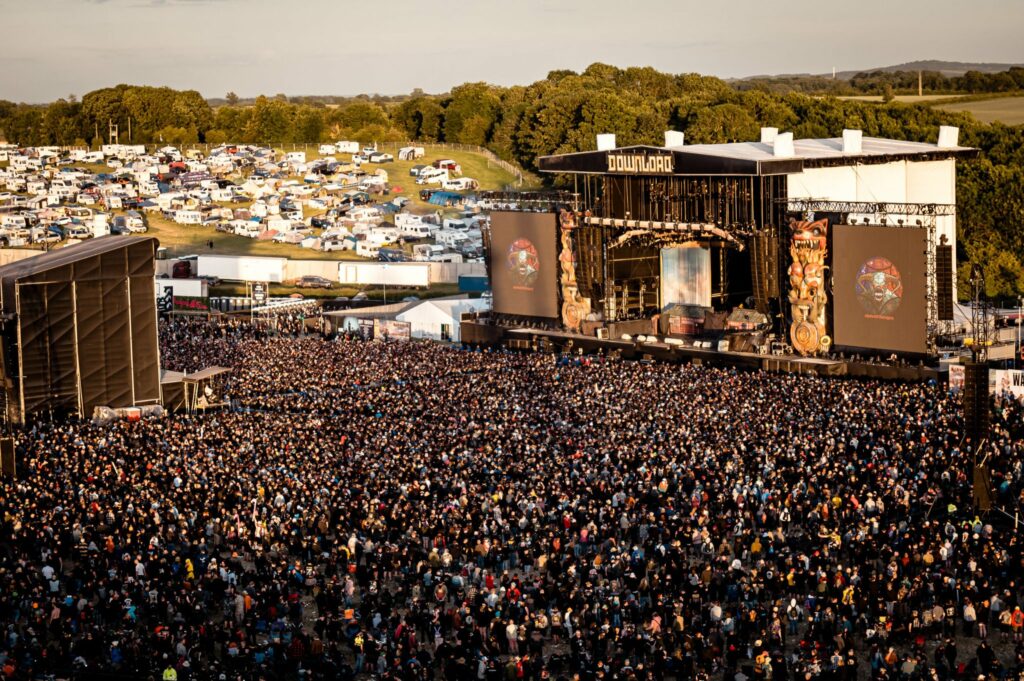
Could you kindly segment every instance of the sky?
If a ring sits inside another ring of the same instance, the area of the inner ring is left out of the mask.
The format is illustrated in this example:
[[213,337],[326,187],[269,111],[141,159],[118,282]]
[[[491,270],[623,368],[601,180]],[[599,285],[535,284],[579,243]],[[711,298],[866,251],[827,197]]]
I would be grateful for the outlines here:
[[43,102],[121,83],[195,89],[207,97],[222,97],[230,90],[243,97],[265,94],[309,95],[402,94],[418,88],[437,94],[463,82],[484,81],[500,85],[529,84],[556,69],[582,70],[595,61],[621,66],[651,66],[669,73],[696,72],[728,78],[761,74],[810,73],[865,69],[923,59],[982,62],[1024,63],[1024,3],[1019,0],[729,0],[333,0],[0,0],[3,34],[0,44],[0,100]]

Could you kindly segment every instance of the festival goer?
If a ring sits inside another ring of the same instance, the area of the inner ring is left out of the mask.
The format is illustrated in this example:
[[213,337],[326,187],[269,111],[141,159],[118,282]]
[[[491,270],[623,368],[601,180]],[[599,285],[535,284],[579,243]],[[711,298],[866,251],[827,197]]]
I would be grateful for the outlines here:
[[[163,364],[190,372],[211,364],[231,365],[229,410],[113,424],[36,423],[17,434],[18,478],[0,487],[0,658],[7,677],[18,678],[82,669],[167,678],[236,678],[541,679],[778,679],[1001,678],[1024,671],[1021,541],[1012,527],[971,511],[971,453],[962,442],[958,400],[940,387],[597,359],[458,350],[423,342],[387,343],[272,334],[247,324],[179,320],[162,325]],[[997,505],[1015,507],[1022,492],[1022,405],[1005,399],[996,411],[989,457]],[[1014,641],[984,639],[983,620],[1004,618]]]

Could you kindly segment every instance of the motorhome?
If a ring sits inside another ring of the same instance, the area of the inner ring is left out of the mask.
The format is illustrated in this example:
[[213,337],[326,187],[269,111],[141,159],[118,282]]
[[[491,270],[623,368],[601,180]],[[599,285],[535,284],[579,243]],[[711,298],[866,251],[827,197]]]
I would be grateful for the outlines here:
[[463,178],[455,178],[447,179],[442,182],[442,188],[447,191],[459,191],[474,190],[480,185],[475,179],[462,177]]
[[439,184],[447,180],[448,180],[448,171],[443,169],[433,168],[426,168],[421,171],[416,180],[416,183],[420,185],[427,184]]
[[174,214],[174,222],[179,224],[194,225],[202,224],[202,215],[200,211],[196,210],[177,210]]
[[260,223],[252,221],[233,221],[234,231],[236,235],[254,239],[258,238],[262,230]]

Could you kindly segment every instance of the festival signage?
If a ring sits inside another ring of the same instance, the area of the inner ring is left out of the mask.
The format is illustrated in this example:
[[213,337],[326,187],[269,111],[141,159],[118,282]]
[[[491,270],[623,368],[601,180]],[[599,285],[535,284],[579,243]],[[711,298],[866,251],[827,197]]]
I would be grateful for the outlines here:
[[612,173],[641,174],[672,174],[674,170],[674,157],[670,154],[622,153],[607,153],[607,172]]
[[951,364],[949,367],[949,388],[952,390],[963,390],[965,383],[965,366],[958,364]]
[[374,338],[381,340],[408,341],[411,337],[411,323],[384,319],[376,319],[374,322]]
[[175,311],[198,312],[210,312],[209,297],[180,296],[173,296],[173,308]]
[[1001,396],[1009,394],[1016,398],[1024,398],[1024,371],[1020,370],[992,370],[990,373],[990,390],[997,396]]
[[266,304],[268,295],[269,283],[265,282],[253,282],[251,287],[253,306],[261,306]]

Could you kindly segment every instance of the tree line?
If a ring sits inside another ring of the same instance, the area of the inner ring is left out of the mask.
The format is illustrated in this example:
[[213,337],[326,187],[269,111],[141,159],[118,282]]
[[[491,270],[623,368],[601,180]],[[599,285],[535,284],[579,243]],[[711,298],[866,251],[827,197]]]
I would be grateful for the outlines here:
[[742,90],[720,79],[696,74],[666,74],[650,68],[621,68],[595,63],[582,72],[553,71],[544,79],[525,86],[500,87],[484,83],[465,83],[442,95],[415,94],[401,101],[384,102],[357,98],[336,106],[314,101],[291,101],[283,95],[257,98],[251,105],[228,104],[214,108],[195,91],[122,85],[40,106],[0,102],[0,128],[8,140],[24,145],[102,144],[109,120],[118,125],[124,143],[130,118],[134,143],[303,143],[349,139],[380,143],[410,140],[472,144],[487,147],[499,156],[533,171],[537,156],[592,149],[598,133],[615,133],[619,144],[662,144],[665,129],[683,130],[688,144],[757,140],[761,125],[794,132],[795,137],[838,137],[844,128],[862,129],[867,136],[935,142],[940,124],[960,126],[961,144],[980,148],[979,159],[957,163],[961,276],[966,278],[968,263],[976,259],[986,265],[989,294],[1006,300],[1024,292],[1024,126],[979,123],[967,114],[946,112],[918,104],[860,102],[794,92],[778,94],[759,89]]
[[959,76],[947,76],[936,70],[902,70],[898,71],[880,70],[860,72],[847,79],[818,75],[764,76],[735,81],[732,85],[740,90],[758,90],[779,94],[794,92],[819,95],[828,94],[839,96],[877,95],[888,97],[898,94],[918,94],[919,86],[923,94],[958,94],[1007,93],[1024,91],[1024,67],[1011,67],[1005,71],[989,73],[971,70]]

